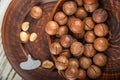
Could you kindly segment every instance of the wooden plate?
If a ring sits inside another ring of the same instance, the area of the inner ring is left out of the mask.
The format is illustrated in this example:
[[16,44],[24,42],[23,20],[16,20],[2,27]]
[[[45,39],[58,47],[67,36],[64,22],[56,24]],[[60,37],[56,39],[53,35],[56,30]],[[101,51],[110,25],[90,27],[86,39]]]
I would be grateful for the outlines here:
[[[19,66],[20,63],[27,60],[27,56],[26,49],[30,51],[34,59],[39,59],[42,61],[46,60],[47,59],[52,60],[48,47],[48,42],[46,36],[46,34],[44,30],[45,24],[50,20],[51,14],[52,11],[56,3],[56,1],[50,0],[17,0],[13,0],[10,5],[5,15],[2,28],[2,38],[4,49],[8,59],[15,70],[26,80],[56,80],[54,79],[60,80],[64,80],[64,78],[58,74],[58,72],[54,70],[47,70],[43,69],[40,67],[37,69],[29,71],[22,70]],[[34,32],[38,34],[38,37],[36,41],[34,42],[28,42],[28,43],[23,45],[20,40],[19,37],[19,35],[21,31],[21,24],[25,21],[29,21],[30,23],[30,27],[29,31],[30,33]],[[43,17],[38,20],[36,20],[30,17],[29,12],[34,5],[37,5],[42,7],[43,11]]]

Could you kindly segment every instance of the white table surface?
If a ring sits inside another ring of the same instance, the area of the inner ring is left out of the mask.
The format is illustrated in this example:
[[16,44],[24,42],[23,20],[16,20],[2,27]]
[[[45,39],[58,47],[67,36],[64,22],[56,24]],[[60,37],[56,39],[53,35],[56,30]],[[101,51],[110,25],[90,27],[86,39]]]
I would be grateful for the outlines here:
[[0,80],[23,80],[14,70],[11,66],[6,58],[3,48],[2,43],[1,35],[1,31],[2,23],[4,16],[5,13],[7,8],[9,5],[11,1],[12,0],[0,0]]

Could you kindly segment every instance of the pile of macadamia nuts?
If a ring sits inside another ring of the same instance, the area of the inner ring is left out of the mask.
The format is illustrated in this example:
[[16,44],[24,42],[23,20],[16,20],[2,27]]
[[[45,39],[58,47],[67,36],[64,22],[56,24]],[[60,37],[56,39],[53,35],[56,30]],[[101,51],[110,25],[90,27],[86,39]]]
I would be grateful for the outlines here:
[[65,78],[68,80],[84,80],[88,78],[92,79],[96,79],[100,77],[102,74],[102,67],[104,67],[107,63],[107,57],[104,52],[108,49],[109,45],[108,39],[109,33],[108,35],[109,30],[108,26],[106,23],[107,17],[108,19],[108,14],[106,10],[100,7],[99,8],[99,4],[98,0],[66,0],[66,2],[64,2],[60,11],[59,11],[55,13],[53,21],[48,22],[45,28],[46,33],[51,36],[52,42],[50,46],[50,51],[52,55],[56,58],[55,65],[58,71],[63,71],[64,73]]

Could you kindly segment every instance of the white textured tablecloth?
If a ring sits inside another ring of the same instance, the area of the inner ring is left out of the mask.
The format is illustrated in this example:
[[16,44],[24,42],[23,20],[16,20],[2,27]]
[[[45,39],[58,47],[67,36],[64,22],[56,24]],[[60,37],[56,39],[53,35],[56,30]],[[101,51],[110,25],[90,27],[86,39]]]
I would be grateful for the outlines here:
[[9,63],[8,60],[7,60],[5,55],[4,52],[2,44],[1,33],[2,22],[4,17],[5,12],[11,1],[12,0],[0,0],[0,80],[24,80],[17,74],[16,73]]

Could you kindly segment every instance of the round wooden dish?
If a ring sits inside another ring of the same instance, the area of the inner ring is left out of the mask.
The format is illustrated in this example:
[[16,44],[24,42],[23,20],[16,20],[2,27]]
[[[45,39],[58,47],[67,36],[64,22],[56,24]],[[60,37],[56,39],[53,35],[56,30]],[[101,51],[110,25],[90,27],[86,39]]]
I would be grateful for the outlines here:
[[[100,4],[100,6],[107,10],[109,14],[109,19],[108,17],[107,24],[109,25],[111,33],[109,42],[110,44],[109,48],[108,49],[105,53],[108,57],[109,58],[108,60],[108,64],[101,70],[103,70],[103,74],[102,75],[98,80],[120,80],[120,61],[119,63],[120,57],[120,7],[119,9],[120,5],[120,1],[118,0],[99,0]],[[52,21],[53,19],[53,18],[56,12],[62,9],[62,6],[65,1],[70,1],[68,0],[59,0],[59,1],[54,9],[52,16]],[[52,40],[53,39],[49,37],[50,42],[49,45],[51,44]],[[55,62],[56,60],[57,59],[53,56],[52,56],[54,60]],[[65,73],[61,72],[63,75],[64,77],[64,74]]]
[[[27,55],[26,50],[29,50],[34,59],[39,59],[42,61],[46,60],[47,59],[52,60],[52,59],[49,52],[48,43],[46,36],[46,34],[44,30],[44,27],[46,24],[50,19],[51,13],[55,5],[57,0],[23,0],[12,0],[12,1],[5,15],[3,24],[2,29],[2,39],[5,52],[7,57],[11,64],[18,73],[26,80],[56,80],[54,79],[60,80],[64,80],[64,78],[58,74],[59,73],[55,70],[46,70],[40,67],[37,69],[29,71],[22,70],[19,66],[20,63],[26,61],[27,59]],[[38,37],[36,41],[34,42],[28,42],[27,44],[23,45],[20,40],[19,37],[19,35],[21,31],[21,26],[24,21],[29,21],[30,23],[30,27],[29,31],[30,33],[34,32],[38,34]],[[36,20],[30,17],[29,12],[33,6],[35,6],[36,5],[41,6],[43,10],[43,17],[38,20]]]

